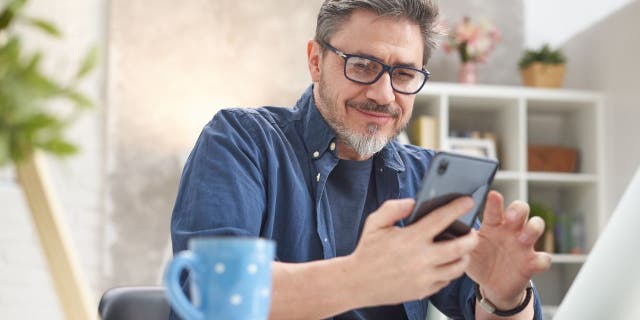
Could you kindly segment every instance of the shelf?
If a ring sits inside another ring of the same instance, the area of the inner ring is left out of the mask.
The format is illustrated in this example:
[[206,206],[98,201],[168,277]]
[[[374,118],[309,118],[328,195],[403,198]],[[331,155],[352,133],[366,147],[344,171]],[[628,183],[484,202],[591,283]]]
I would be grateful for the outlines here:
[[529,182],[535,182],[546,183],[554,185],[567,185],[578,184],[593,183],[598,182],[597,176],[593,174],[569,173],[540,172],[528,172],[526,177]]
[[518,181],[521,177],[520,173],[516,171],[502,170],[500,170],[496,173],[494,181]]
[[587,255],[583,254],[552,254],[551,256],[552,260],[552,263],[565,264],[581,264],[585,262],[587,258]]
[[[517,200],[544,205],[556,214],[560,240],[557,244],[559,252],[590,252],[607,220],[603,207],[604,178],[603,173],[603,157],[604,149],[602,116],[605,99],[599,92],[561,89],[541,89],[516,86],[470,85],[431,82],[416,96],[414,117],[425,115],[437,119],[439,146],[445,150],[450,149],[450,137],[489,138],[494,141],[500,166],[490,188],[503,194],[505,205]],[[547,272],[534,275],[534,280],[541,293],[542,304],[546,307],[545,314],[553,314],[555,306],[559,305],[583,264],[587,259],[587,254],[562,254],[551,254],[552,266]],[[575,150],[577,156],[573,173],[529,171],[529,149],[530,145],[556,146]]]
[[603,98],[600,94],[590,91],[566,89],[535,88],[519,86],[478,85],[462,85],[455,83],[429,82],[418,95],[430,95],[434,96],[441,95],[452,95],[462,97],[486,97],[498,99],[516,97],[523,97],[527,99],[544,102],[549,101],[591,101]]

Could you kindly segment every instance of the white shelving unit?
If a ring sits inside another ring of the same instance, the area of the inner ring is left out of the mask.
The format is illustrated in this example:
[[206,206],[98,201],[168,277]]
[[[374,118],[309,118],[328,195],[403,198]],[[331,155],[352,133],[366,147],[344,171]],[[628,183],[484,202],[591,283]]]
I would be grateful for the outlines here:
[[[541,89],[505,86],[466,85],[443,83],[428,83],[416,97],[413,117],[428,115],[438,118],[439,146],[443,149],[449,149],[449,137],[452,132],[475,131],[491,132],[497,136],[498,157],[502,165],[494,180],[493,188],[501,192],[507,203],[517,199],[532,202],[544,203],[560,214],[572,215],[578,221],[582,221],[583,239],[583,254],[552,254],[552,268],[534,279],[541,292],[541,298],[546,311],[552,312],[561,301],[606,222],[607,216],[604,211],[603,198],[603,136],[602,111],[604,99],[599,93],[573,90]],[[527,169],[527,148],[529,144],[559,145],[578,149],[577,171],[573,173],[532,172]]]

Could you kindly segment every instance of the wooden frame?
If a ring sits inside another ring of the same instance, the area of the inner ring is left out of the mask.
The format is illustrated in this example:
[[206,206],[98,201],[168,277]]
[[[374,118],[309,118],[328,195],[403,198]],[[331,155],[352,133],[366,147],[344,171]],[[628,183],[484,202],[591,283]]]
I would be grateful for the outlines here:
[[73,250],[71,248],[68,231],[62,222],[62,218],[58,204],[54,200],[52,188],[44,169],[44,159],[37,153],[21,162],[16,164],[16,172],[19,183],[27,201],[35,228],[49,268],[54,288],[61,304],[61,308],[66,319],[77,320],[90,320],[97,319],[97,309],[95,303],[92,299]]

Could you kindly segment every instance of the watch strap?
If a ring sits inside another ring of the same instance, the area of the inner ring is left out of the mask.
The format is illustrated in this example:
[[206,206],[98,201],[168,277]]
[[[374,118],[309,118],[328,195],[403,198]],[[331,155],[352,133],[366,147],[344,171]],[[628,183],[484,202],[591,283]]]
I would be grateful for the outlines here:
[[530,301],[533,295],[532,290],[533,285],[530,279],[526,291],[525,298],[521,304],[512,309],[507,310],[503,310],[499,309],[490,301],[485,297],[483,297],[478,284],[476,282],[474,285],[474,289],[477,301],[483,309],[492,314],[504,317],[516,315],[526,308]]

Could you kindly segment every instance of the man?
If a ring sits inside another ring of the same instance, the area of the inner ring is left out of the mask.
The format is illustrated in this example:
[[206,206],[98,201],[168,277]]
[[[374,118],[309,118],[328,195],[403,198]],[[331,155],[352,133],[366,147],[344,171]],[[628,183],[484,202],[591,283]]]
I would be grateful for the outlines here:
[[461,198],[434,211],[406,228],[403,222],[414,206],[413,199],[434,152],[396,143],[393,138],[408,124],[416,95],[429,77],[424,67],[433,49],[437,8],[430,0],[328,0],[320,8],[315,39],[307,44],[308,65],[313,84],[292,108],[229,109],[219,112],[204,129],[185,167],[172,219],[173,252],[184,250],[190,237],[219,235],[258,236],[277,240],[276,260],[273,264],[273,291],[270,319],[425,319],[427,303],[431,303],[452,318],[503,319],[505,315],[515,319],[540,318],[539,299],[527,288],[532,275],[550,267],[549,255],[533,251],[533,244],[543,232],[544,224],[539,218],[528,219],[528,205],[516,201],[504,209],[501,195],[494,191],[489,194],[480,229],[453,240],[434,242],[433,238],[454,220],[472,207],[471,198]]

